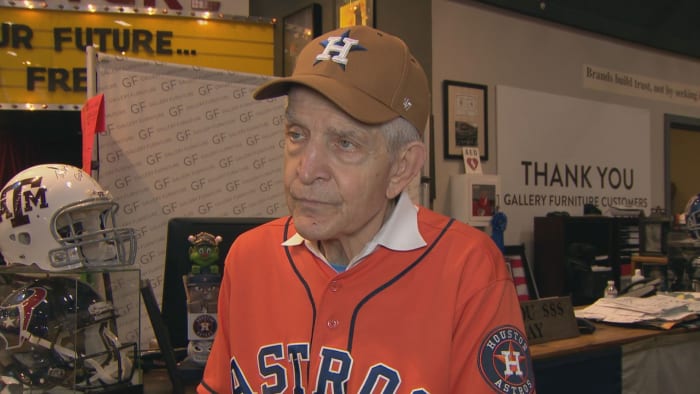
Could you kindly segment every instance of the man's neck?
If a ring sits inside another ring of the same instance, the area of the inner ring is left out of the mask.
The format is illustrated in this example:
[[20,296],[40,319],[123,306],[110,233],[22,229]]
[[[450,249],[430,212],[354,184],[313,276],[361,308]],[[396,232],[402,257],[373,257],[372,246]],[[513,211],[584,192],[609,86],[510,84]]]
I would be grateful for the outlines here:
[[329,263],[346,266],[350,263],[376,235],[389,218],[395,209],[396,203],[395,198],[388,201],[381,221],[373,230],[360,238],[350,236],[346,238],[332,239],[319,241],[317,245],[320,251]]

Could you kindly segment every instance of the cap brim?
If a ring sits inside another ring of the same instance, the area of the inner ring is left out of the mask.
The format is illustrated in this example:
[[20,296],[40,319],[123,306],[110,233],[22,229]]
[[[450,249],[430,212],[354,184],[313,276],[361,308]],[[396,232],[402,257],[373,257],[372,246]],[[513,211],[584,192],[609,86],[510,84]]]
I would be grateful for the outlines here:
[[273,79],[258,87],[253,94],[254,98],[258,100],[273,98],[288,94],[292,86],[299,85],[307,87],[316,91],[328,99],[353,118],[367,124],[380,124],[401,116],[393,110],[361,90],[344,84],[335,79],[319,75],[296,75],[296,76]]

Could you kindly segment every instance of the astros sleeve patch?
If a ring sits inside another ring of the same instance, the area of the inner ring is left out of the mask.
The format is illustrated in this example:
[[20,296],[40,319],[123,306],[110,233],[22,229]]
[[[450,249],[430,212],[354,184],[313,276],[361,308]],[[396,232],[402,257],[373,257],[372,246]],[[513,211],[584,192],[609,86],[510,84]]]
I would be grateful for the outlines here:
[[487,334],[481,343],[479,350],[478,367],[482,376],[497,392],[510,393],[530,393],[534,391],[534,377],[527,339],[519,329],[513,326],[505,325],[496,328]]

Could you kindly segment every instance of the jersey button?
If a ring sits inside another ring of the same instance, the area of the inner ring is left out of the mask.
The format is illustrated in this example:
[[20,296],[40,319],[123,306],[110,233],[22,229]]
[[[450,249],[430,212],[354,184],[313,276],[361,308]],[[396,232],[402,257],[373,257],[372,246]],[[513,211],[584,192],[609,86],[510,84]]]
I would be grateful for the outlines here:
[[327,322],[327,324],[328,328],[333,329],[337,328],[339,325],[340,324],[338,320],[334,319],[329,319]]
[[336,292],[340,290],[341,286],[341,284],[337,281],[331,281],[329,285],[329,290],[332,292]]

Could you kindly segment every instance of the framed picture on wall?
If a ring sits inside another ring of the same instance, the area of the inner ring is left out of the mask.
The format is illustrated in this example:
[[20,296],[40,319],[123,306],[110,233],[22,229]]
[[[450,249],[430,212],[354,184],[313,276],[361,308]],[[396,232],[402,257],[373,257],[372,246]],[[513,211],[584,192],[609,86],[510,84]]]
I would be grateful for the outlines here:
[[363,25],[370,26],[374,26],[374,0],[336,0],[337,15],[338,27],[345,27]]
[[639,218],[639,254],[643,256],[662,256],[667,254],[667,249],[668,233],[670,232],[672,221],[671,217],[662,215],[653,215]]
[[488,153],[487,104],[487,86],[463,82],[444,80],[443,85],[444,145],[444,159],[462,159],[462,148],[479,148],[481,161],[488,161]]
[[303,47],[314,38],[320,35],[322,31],[322,22],[321,5],[314,3],[284,17],[283,20],[283,60],[283,74],[287,76],[291,75],[298,55]]
[[500,177],[497,175],[480,175],[475,174],[467,176],[467,201],[463,202],[469,205],[467,217],[467,223],[478,227],[487,226],[498,209],[498,200],[501,192]]

